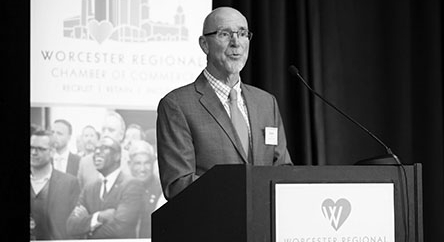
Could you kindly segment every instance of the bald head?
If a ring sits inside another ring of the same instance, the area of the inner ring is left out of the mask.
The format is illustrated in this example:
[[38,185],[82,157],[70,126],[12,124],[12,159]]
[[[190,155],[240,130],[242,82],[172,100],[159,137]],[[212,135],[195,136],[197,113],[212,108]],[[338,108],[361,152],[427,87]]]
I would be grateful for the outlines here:
[[[199,44],[202,50],[207,56],[207,65],[206,70],[214,77],[231,87],[239,81],[239,73],[244,66],[248,58],[250,35],[246,18],[238,10],[228,7],[221,7],[212,11],[206,18],[204,22],[203,35],[199,37]],[[239,35],[240,31],[243,31],[243,35]],[[245,31],[247,31],[248,36],[245,35]]]
[[229,7],[220,7],[215,9],[205,18],[204,23],[203,30],[203,34],[215,31],[222,28],[235,25],[248,29],[248,23],[246,18],[237,10],[233,8]]

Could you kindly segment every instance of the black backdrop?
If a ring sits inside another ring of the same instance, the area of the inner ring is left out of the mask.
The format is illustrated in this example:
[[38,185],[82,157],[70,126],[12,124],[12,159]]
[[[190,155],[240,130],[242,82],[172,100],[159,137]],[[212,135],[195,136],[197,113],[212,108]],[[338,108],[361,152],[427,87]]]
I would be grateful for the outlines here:
[[[295,165],[318,165],[353,164],[355,161],[384,153],[384,149],[352,124],[310,95],[295,78],[290,77],[286,68],[293,63],[314,88],[328,99],[364,125],[389,145],[405,164],[423,163],[424,229],[425,242],[440,241],[443,237],[444,200],[443,117],[444,110],[443,91],[443,40],[444,4],[439,0],[374,0],[370,1],[346,0],[213,0],[213,6],[233,6],[246,15],[254,35],[251,45],[249,61],[242,75],[244,81],[269,91],[277,96],[286,129],[290,152]],[[15,227],[28,231],[29,225],[28,197],[26,191],[29,187],[29,146],[26,141],[29,135],[29,1],[6,1],[3,5],[1,17],[3,25],[0,35],[0,49],[2,56],[2,82],[0,99],[1,123],[4,130],[1,148],[3,165],[0,185],[3,209],[0,238],[18,241],[22,236],[25,241],[28,237],[27,232],[16,232]]]
[[248,0],[213,0],[213,7],[230,6],[238,9],[247,17],[250,29],[254,34],[250,47],[250,56],[246,67],[242,73],[243,81],[266,90],[276,95],[285,124],[289,151],[296,165],[350,165],[359,160],[386,153],[385,149],[360,129],[307,92],[301,83],[287,71],[289,65],[294,64],[311,86],[375,134],[389,146],[404,164],[423,163],[424,215],[424,241],[435,241],[444,239],[443,220],[444,216],[443,115],[444,111],[443,90],[443,26],[444,14],[443,3],[438,0],[379,0],[367,1],[345,0],[290,0],[286,1]]

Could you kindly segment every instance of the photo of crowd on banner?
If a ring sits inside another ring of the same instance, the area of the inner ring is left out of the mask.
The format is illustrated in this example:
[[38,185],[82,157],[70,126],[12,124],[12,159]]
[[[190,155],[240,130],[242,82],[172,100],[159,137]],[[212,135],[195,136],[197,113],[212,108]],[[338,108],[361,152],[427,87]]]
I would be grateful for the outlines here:
[[[30,240],[100,239],[137,238],[151,238],[151,213],[161,206],[166,202],[161,189],[157,161],[156,134],[155,129],[144,130],[139,123],[126,123],[120,114],[114,111],[107,111],[100,130],[91,125],[75,128],[82,131],[78,137],[73,136],[73,127],[70,120],[62,119],[55,120],[45,128],[31,123],[30,144]],[[77,152],[73,153],[68,147],[68,143],[74,138],[77,145]]]

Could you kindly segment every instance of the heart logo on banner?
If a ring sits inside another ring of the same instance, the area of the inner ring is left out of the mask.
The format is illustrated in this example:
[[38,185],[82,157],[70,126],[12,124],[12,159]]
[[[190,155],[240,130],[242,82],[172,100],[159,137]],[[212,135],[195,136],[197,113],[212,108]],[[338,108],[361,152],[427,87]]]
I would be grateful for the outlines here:
[[343,224],[351,213],[351,205],[349,201],[343,198],[340,199],[336,201],[336,203],[331,199],[326,199],[322,204],[321,208],[324,216],[330,223],[333,228],[337,231]]
[[109,21],[101,21],[100,24],[97,20],[93,20],[88,23],[88,26],[89,34],[100,44],[104,41],[110,37],[113,31],[114,27]]

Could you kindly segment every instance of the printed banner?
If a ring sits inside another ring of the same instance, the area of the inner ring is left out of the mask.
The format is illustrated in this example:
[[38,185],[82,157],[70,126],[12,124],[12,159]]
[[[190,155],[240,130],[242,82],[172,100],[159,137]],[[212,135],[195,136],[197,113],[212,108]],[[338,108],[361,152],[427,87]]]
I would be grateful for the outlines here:
[[171,90],[185,84],[193,82],[206,65],[206,58],[199,46],[198,39],[202,32],[204,18],[211,10],[211,0],[180,1],[176,0],[31,0],[31,106],[71,105],[76,106],[96,106],[129,109],[155,110],[161,97]]

